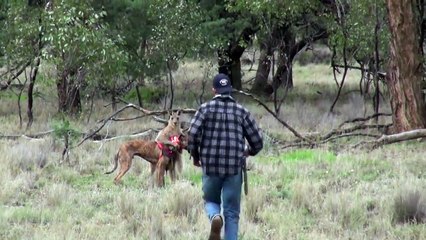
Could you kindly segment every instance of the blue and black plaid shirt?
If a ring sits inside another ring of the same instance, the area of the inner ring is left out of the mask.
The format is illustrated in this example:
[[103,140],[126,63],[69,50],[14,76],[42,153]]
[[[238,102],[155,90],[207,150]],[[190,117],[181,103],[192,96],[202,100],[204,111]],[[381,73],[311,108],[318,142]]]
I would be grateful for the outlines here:
[[237,174],[241,168],[245,159],[244,152],[247,140],[249,147],[249,155],[256,155],[263,147],[263,139],[259,129],[254,119],[246,108],[237,103],[230,95],[217,95],[211,101],[202,104],[192,119],[189,135],[188,149],[193,157],[198,158],[201,162],[204,173],[208,175],[228,176]]

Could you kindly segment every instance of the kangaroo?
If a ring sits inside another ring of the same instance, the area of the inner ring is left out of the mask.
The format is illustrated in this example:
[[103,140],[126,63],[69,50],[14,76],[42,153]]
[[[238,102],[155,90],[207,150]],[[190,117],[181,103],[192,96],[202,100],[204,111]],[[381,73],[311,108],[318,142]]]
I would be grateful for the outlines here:
[[[161,147],[165,146],[166,147],[173,147],[175,148],[179,146],[171,140],[175,139],[183,134],[183,131],[181,127],[180,117],[181,111],[172,111],[170,112],[169,113],[169,117],[167,126],[159,132],[155,140],[159,145]],[[176,164],[177,170],[179,174],[182,172],[183,165],[181,157],[181,153],[177,152],[178,153],[174,154],[172,164]],[[176,172],[172,173],[176,175]],[[177,176],[173,176],[174,179]]]

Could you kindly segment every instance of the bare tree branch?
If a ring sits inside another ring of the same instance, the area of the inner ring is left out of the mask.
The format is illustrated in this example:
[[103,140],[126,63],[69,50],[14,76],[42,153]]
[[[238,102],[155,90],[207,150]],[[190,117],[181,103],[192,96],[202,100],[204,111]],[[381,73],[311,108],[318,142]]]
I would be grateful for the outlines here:
[[47,131],[33,134],[29,134],[13,135],[0,135],[0,138],[13,139],[17,139],[21,137],[25,138],[34,139],[40,139],[40,138],[50,134],[53,133],[53,130],[49,130]]
[[[98,121],[99,124],[100,122],[100,126],[93,130],[88,133],[75,147],[79,146],[88,139],[89,139],[99,132],[109,121],[119,114],[125,110],[129,108],[134,109],[141,112],[147,116],[153,116],[158,115],[165,114],[169,111],[165,110],[155,111],[148,110],[131,103],[129,103],[118,110],[112,114],[112,115],[105,119]],[[197,111],[194,109],[184,108],[186,109],[173,109],[175,110],[179,110],[183,113],[194,113]]]
[[300,139],[305,141],[311,144],[315,144],[313,141],[304,137],[300,134],[288,124],[283,120],[279,118],[277,114],[274,113],[267,105],[251,94],[245,92],[240,90],[241,91],[235,91],[246,96],[248,96],[254,100],[263,107],[264,107],[266,111],[267,111],[284,126],[291,131],[294,135]]
[[[4,84],[0,84],[0,90],[4,90],[8,88],[14,80],[18,78],[25,70],[31,63],[32,61],[32,59],[30,59],[23,65],[22,66],[16,73],[12,73],[12,71],[10,71],[10,74],[13,76]],[[2,76],[6,74],[7,74],[7,72],[3,74],[2,75]]]
[[338,128],[340,128],[344,125],[350,123],[360,122],[364,122],[377,117],[382,116],[392,116],[392,114],[390,113],[377,113],[375,114],[374,114],[370,116],[368,116],[364,118],[357,118],[345,121],[338,126]]

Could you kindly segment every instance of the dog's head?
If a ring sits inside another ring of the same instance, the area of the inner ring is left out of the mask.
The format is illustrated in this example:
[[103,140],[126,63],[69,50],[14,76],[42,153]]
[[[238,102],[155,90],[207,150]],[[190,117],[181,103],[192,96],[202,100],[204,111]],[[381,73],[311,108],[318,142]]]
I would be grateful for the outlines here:
[[189,128],[188,129],[184,129],[180,135],[179,137],[180,145],[181,149],[183,149],[187,150],[189,138],[188,136],[188,132]]
[[180,127],[180,116],[181,112],[179,110],[177,111],[171,111],[169,112],[169,116],[168,125],[174,128],[176,127]]

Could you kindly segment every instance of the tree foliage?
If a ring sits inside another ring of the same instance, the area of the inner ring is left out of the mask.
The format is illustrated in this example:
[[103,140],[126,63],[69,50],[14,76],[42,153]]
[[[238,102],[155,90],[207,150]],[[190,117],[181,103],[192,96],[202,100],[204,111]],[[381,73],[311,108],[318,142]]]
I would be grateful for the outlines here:
[[[379,99],[379,72],[386,72],[390,35],[385,0],[370,1],[366,0],[353,1],[343,0],[218,0],[214,1],[202,0],[97,0],[82,1],[76,0],[2,0],[0,4],[0,67],[10,81],[16,78],[23,69],[41,64],[54,70],[56,75],[50,81],[57,86],[60,111],[79,106],[81,94],[101,93],[120,94],[118,88],[141,86],[150,79],[172,79],[171,71],[178,67],[179,62],[189,59],[218,58],[218,71],[230,74],[235,88],[241,88],[241,57],[248,47],[262,50],[260,62],[268,62],[262,66],[259,62],[258,71],[254,85],[267,86],[269,71],[273,68],[272,85],[274,92],[281,86],[291,87],[292,65],[296,55],[303,50],[309,50],[316,41],[326,44],[333,52],[332,64],[334,68],[358,67],[367,73],[368,81],[374,80],[375,93],[377,107]],[[418,10],[420,35],[419,40],[423,45],[424,35],[424,1],[415,1]],[[343,87],[344,79],[337,86]]]

